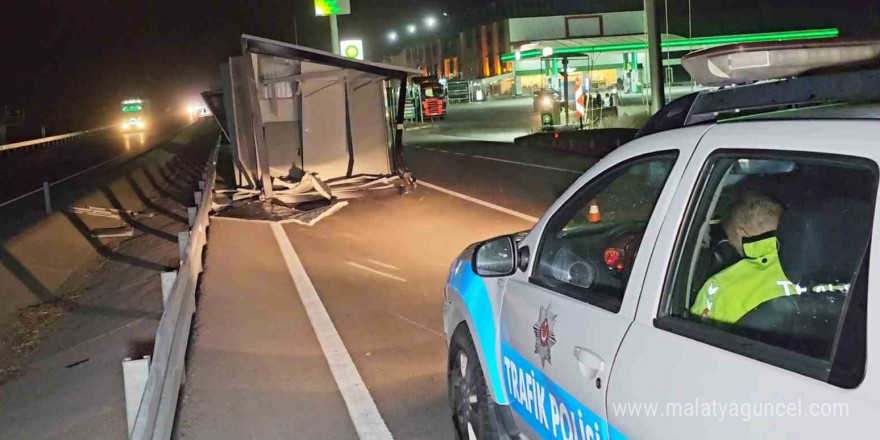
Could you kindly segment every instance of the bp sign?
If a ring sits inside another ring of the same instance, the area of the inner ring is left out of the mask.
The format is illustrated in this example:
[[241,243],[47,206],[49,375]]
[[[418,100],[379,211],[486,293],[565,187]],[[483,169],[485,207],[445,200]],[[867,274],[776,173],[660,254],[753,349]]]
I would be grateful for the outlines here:
[[340,53],[344,56],[348,58],[356,59],[360,60],[364,60],[363,45],[362,40],[345,40],[340,42]]
[[314,3],[316,14],[316,16],[346,15],[351,13],[349,0],[315,0]]

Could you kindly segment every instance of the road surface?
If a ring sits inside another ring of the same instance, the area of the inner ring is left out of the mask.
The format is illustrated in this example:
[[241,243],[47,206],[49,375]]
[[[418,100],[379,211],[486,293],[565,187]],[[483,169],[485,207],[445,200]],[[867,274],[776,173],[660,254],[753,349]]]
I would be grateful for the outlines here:
[[454,436],[447,402],[446,353],[441,316],[443,288],[451,262],[469,243],[530,228],[534,221],[593,161],[587,158],[546,150],[529,150],[506,143],[471,140],[468,130],[454,131],[452,136],[427,130],[406,134],[405,160],[422,184],[409,196],[359,200],[313,226],[279,225],[215,218],[211,224],[208,255],[183,398],[180,404],[175,437],[183,439],[235,438],[356,438],[384,432],[398,439],[448,439]]
[[65,142],[5,151],[0,158],[0,206],[41,186],[43,182],[56,182],[83,171],[117,160],[133,157],[149,150],[172,134],[184,127],[187,122],[184,118],[167,118],[156,122],[156,126],[139,133],[123,133],[119,127],[113,127],[84,136],[75,137]]

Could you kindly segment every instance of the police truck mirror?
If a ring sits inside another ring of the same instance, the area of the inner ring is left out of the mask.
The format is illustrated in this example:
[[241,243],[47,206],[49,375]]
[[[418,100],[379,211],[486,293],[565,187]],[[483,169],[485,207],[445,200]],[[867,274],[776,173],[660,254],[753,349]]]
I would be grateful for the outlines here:
[[476,274],[481,276],[490,277],[504,276],[512,274],[515,270],[516,265],[515,248],[513,240],[510,236],[504,236],[487,241],[478,245],[474,253],[474,258],[473,267]]

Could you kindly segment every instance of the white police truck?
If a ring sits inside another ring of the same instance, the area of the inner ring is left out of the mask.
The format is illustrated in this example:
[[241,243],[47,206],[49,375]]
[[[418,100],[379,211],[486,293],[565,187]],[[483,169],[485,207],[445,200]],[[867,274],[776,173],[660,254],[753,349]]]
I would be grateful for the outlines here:
[[[692,53],[682,61],[697,83],[719,86],[674,100],[653,117],[634,140],[606,156],[581,177],[546,211],[531,231],[473,244],[453,263],[445,290],[443,311],[448,347],[449,404],[459,438],[511,438],[585,440],[613,439],[874,438],[880,418],[880,363],[867,361],[880,356],[880,338],[869,337],[880,319],[880,301],[868,301],[869,284],[880,276],[880,248],[873,243],[880,157],[880,41],[827,41],[728,46]],[[730,234],[741,234],[743,243],[754,238],[746,231],[727,228],[738,200],[755,192],[776,201],[781,211],[774,229],[758,238],[774,238],[764,254],[752,255],[733,246]],[[765,291],[733,321],[712,320],[692,308],[706,281],[726,271],[731,301]],[[770,266],[781,270],[772,284],[749,279],[752,273],[766,273]]]

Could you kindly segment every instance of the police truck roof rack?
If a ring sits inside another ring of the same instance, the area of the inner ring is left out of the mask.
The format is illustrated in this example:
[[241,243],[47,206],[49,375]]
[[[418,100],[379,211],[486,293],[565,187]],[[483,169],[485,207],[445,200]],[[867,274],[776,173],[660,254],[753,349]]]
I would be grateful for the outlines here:
[[697,83],[720,87],[683,96],[659,110],[639,132],[636,137],[681,127],[771,111],[840,103],[880,102],[880,40],[836,39],[729,45],[693,52],[682,58],[682,65]]

